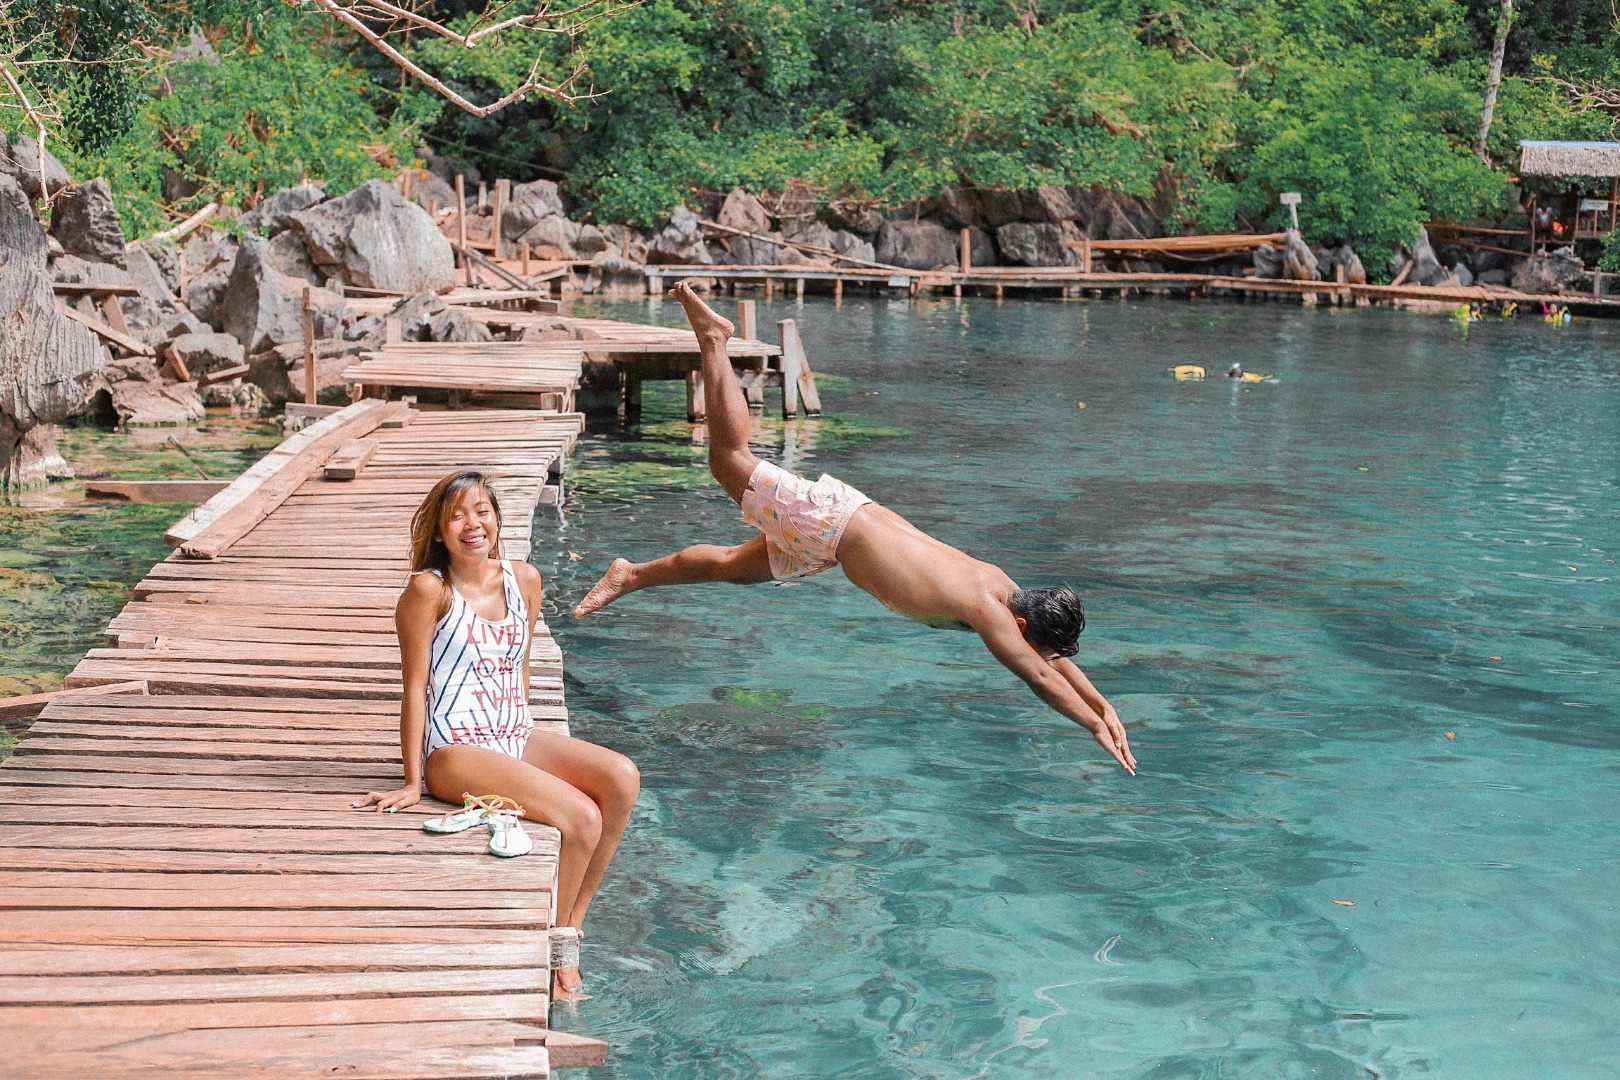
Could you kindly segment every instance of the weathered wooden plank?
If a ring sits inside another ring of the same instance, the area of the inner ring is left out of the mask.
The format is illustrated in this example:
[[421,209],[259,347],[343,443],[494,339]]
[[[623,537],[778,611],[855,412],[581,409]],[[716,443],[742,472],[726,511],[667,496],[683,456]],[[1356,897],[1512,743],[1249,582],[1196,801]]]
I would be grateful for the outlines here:
[[140,679],[121,682],[109,683],[87,688],[66,689],[38,694],[0,698],[0,720],[13,720],[35,717],[53,702],[131,694],[145,696],[148,690],[147,684]]
[[109,499],[140,503],[201,503],[216,495],[228,485],[226,481],[180,480],[158,481],[111,481],[91,480],[85,482],[85,497],[91,499]]

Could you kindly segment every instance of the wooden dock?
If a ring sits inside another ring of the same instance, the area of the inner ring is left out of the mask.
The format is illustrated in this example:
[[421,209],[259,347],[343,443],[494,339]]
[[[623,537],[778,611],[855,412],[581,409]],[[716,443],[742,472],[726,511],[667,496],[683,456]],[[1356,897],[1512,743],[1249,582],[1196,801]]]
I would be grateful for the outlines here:
[[483,342],[393,342],[361,355],[360,361],[343,371],[342,378],[358,387],[360,396],[386,397],[391,389],[445,389],[452,409],[461,407],[463,395],[495,394],[532,398],[534,408],[571,412],[580,383],[585,346],[581,343],[534,343],[518,341]]
[[[505,555],[526,557],[531,516],[582,425],[579,416],[516,411],[421,413],[368,400],[304,428],[292,448],[219,494],[173,529],[173,540],[212,557],[173,556],[155,566],[108,628],[108,647],[91,650],[45,710],[0,772],[0,901],[6,925],[0,963],[0,1022],[7,1034],[6,1078],[242,1077],[469,1078],[545,1077],[553,1067],[599,1062],[603,1044],[548,1029],[549,945],[557,833],[531,824],[536,853],[508,862],[484,854],[484,830],[437,837],[419,829],[432,800],[394,816],[351,809],[357,795],[399,785],[399,660],[390,611],[404,580],[409,517],[430,485],[453,468],[476,467],[500,474]],[[565,726],[560,652],[542,623],[533,648],[532,707],[540,724]],[[321,465],[344,450],[361,463],[348,481],[327,479]]]

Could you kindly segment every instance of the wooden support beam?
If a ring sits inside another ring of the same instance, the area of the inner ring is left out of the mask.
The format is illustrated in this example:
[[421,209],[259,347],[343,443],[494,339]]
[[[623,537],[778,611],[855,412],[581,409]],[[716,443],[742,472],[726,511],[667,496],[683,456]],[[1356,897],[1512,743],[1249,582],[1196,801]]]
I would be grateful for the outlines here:
[[1088,275],[1093,272],[1093,248],[1091,239],[1089,237],[1082,240],[1081,255],[1081,272]]
[[805,280],[802,276],[795,280],[795,295],[797,300],[802,302],[805,291]]
[[[467,248],[466,209],[465,202],[465,179],[463,174],[457,173],[455,180],[455,189],[457,201],[456,213],[457,217],[457,245],[464,254]],[[471,268],[463,254],[463,266],[464,280],[466,284],[471,284]]]
[[959,271],[964,277],[970,274],[972,266],[971,251],[971,233],[969,228],[962,227],[959,234]]
[[841,306],[844,288],[844,281],[842,277],[835,279],[834,286],[834,292],[835,306]]
[[312,288],[306,285],[302,290],[301,313],[301,321],[303,345],[303,356],[305,368],[305,404],[317,404],[317,382],[314,343],[315,339],[312,303]]
[[201,375],[198,380],[199,387],[205,387],[246,375],[250,370],[250,365],[244,363],[210,371]]
[[498,179],[495,185],[493,208],[493,255],[496,260],[503,259],[502,226],[502,218],[507,198],[510,181],[506,179]]
[[820,415],[822,409],[814,378],[795,322],[789,320],[779,324],[784,361],[784,386],[786,386],[788,369],[787,358],[791,352],[793,359],[793,367],[796,373],[795,381],[799,400],[803,403],[805,412],[811,415]]
[[130,354],[149,357],[155,356],[152,347],[126,333],[122,333],[105,323],[70,306],[58,302],[58,310],[67,317],[86,326],[106,341],[117,346]]
[[797,417],[799,400],[799,375],[802,352],[789,343],[796,345],[798,337],[794,320],[778,321],[779,339],[782,349],[781,359],[782,369],[782,417],[787,418]]
[[178,382],[189,382],[191,378],[190,374],[180,355],[172,348],[165,348],[165,368]]
[[84,494],[87,499],[101,499],[143,503],[184,503],[199,504],[208,500],[228,485],[228,481],[181,480],[177,481],[104,481],[86,480]]
[[121,304],[116,294],[109,293],[102,296],[100,306],[104,317],[108,325],[122,334],[133,336],[122,311]]
[[753,299],[738,300],[738,333],[744,340],[757,340],[756,303]]

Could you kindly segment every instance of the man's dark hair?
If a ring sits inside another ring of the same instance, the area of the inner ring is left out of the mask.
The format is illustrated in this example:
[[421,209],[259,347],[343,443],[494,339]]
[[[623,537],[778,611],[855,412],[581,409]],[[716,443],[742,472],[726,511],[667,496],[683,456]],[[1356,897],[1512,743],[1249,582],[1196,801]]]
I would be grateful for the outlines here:
[[1085,626],[1085,618],[1079,597],[1069,585],[1060,585],[1039,588],[1015,590],[1007,599],[1007,605],[1013,614],[1026,620],[1025,637],[1037,649],[1068,657],[1075,655],[1078,649],[1077,638]]

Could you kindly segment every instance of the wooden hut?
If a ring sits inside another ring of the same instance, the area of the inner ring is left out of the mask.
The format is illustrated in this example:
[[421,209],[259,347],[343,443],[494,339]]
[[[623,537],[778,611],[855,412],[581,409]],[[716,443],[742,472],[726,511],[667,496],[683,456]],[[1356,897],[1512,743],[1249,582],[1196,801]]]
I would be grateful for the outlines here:
[[[1556,178],[1607,178],[1611,181],[1608,198],[1581,197],[1577,200],[1573,234],[1560,235],[1558,239],[1599,240],[1615,229],[1620,217],[1620,142],[1527,141],[1521,141],[1520,175]],[[1537,227],[1532,213],[1532,250],[1537,240],[1546,241],[1553,237],[1536,235]]]

